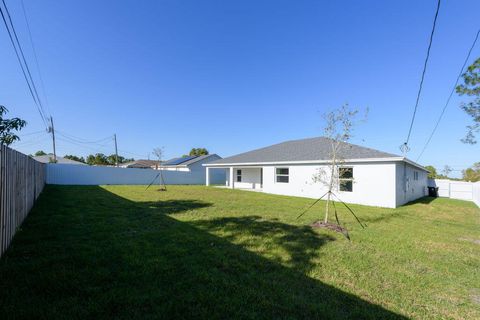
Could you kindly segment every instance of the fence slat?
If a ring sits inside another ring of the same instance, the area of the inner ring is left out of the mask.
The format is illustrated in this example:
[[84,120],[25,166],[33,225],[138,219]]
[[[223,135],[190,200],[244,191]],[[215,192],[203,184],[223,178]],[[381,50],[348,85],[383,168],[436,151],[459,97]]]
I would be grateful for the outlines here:
[[12,240],[16,231],[24,221],[31,208],[43,189],[46,181],[46,165],[37,161],[26,155],[5,146],[1,143],[0,148],[0,257],[6,251]]

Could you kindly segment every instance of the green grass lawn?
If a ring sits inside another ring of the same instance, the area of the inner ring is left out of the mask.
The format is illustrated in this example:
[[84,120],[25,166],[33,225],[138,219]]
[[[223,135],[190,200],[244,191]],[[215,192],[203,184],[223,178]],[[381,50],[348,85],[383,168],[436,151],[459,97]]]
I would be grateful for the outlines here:
[[322,318],[345,319],[398,319],[411,318],[480,319],[480,210],[472,203],[447,199],[426,199],[397,209],[351,206],[368,228],[362,229],[342,206],[338,206],[341,220],[350,231],[351,241],[332,231],[313,229],[307,225],[321,217],[324,203],[320,203],[300,219],[295,219],[313,200],[199,186],[171,186],[166,193],[140,186],[79,187],[47,186],[4,257],[0,261],[0,319],[17,318],[134,318],[259,319],[315,319]]

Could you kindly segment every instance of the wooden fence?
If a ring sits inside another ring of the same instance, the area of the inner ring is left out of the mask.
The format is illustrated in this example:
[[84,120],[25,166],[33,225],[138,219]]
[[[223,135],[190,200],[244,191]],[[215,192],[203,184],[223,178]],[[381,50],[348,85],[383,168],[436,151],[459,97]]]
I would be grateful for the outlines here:
[[43,189],[46,179],[46,168],[45,164],[36,161],[30,157],[0,144],[0,256],[6,251],[17,229],[22,223],[28,214],[34,203]]

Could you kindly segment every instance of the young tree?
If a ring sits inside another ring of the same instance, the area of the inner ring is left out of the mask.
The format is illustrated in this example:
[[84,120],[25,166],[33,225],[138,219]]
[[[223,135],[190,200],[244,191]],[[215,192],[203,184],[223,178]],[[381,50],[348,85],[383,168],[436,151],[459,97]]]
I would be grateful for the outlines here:
[[465,137],[461,141],[465,143],[472,144],[477,144],[476,135],[480,130],[480,57],[474,61],[474,63],[468,67],[466,72],[462,75],[464,83],[456,87],[456,91],[459,95],[463,95],[472,96],[473,100],[467,103],[462,103],[461,108],[471,117],[473,121],[472,125],[467,126],[467,133]]
[[[157,157],[158,161],[158,165],[160,166],[163,158],[163,147],[157,147],[153,149],[153,154]],[[165,191],[167,190],[166,188],[165,181],[163,176],[163,172],[162,168],[159,168],[160,172],[159,171],[160,179],[161,179],[160,182],[161,182],[163,186],[163,190]]]
[[7,145],[7,146],[20,139],[15,133],[15,131],[19,131],[26,126],[26,121],[22,120],[18,118],[6,119],[3,117],[8,113],[8,109],[4,106],[0,104],[0,143]]
[[347,143],[352,137],[353,128],[358,119],[358,110],[351,110],[347,103],[341,107],[324,115],[325,122],[324,135],[331,142],[331,147],[329,156],[330,162],[327,169],[321,169],[314,177],[314,181],[323,183],[327,187],[324,223],[328,224],[329,213],[332,197],[341,185],[347,183],[353,183],[353,180],[346,181],[340,178],[342,178],[350,173],[340,167],[344,160],[345,151],[351,146]]

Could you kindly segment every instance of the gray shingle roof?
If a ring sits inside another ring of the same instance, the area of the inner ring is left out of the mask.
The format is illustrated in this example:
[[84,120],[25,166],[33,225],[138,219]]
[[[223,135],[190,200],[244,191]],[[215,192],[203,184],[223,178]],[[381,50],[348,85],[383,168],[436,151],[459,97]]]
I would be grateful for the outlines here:
[[[288,141],[236,155],[211,162],[209,164],[251,163],[279,162],[296,161],[306,161],[329,160],[331,151],[331,140],[324,137],[306,138],[305,139]],[[345,143],[341,149],[340,156],[345,159],[385,158],[396,157],[400,156],[388,153],[348,143]]]
[[[56,159],[58,164],[67,164],[82,165],[86,165],[86,164],[81,162],[69,159],[63,157],[57,156]],[[53,154],[49,154],[45,155],[39,156],[34,156],[33,159],[42,163],[49,163],[53,161]]]

